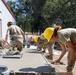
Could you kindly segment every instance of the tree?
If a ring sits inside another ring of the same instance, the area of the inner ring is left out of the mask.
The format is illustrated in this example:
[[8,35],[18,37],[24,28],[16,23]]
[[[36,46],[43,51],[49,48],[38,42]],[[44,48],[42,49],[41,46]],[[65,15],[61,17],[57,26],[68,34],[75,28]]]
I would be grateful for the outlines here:
[[[21,26],[24,31],[28,31],[26,30],[30,31],[31,28],[27,26],[30,25],[28,21],[30,13],[31,13],[30,8],[31,10],[30,1],[31,0],[16,0],[16,2],[11,1],[7,1],[7,2],[14,14],[16,18],[17,24],[17,25]],[[27,28],[26,29],[26,27],[27,27]],[[29,29],[28,30],[28,28],[29,28]]]
[[15,3],[14,5],[14,3],[10,1],[10,4],[8,1],[8,3],[10,6],[16,17],[17,23],[20,27],[21,26],[24,31],[37,32],[38,32],[42,33],[44,30],[46,28],[50,26],[53,26],[53,24],[60,25],[64,28],[69,27],[76,27],[75,23],[76,19],[76,0],[17,0]]

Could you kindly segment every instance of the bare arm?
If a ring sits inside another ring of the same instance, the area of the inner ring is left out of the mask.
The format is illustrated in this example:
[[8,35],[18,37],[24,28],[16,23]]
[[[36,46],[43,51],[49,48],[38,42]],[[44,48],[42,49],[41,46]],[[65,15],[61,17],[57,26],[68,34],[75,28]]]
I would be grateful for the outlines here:
[[66,52],[66,46],[64,44],[60,44],[60,45],[62,49],[62,50],[61,54],[57,60],[54,61],[56,62],[60,62],[60,61],[65,54]]
[[66,52],[66,46],[64,44],[60,44],[61,48],[62,48],[62,52],[59,58],[60,61],[65,54]]
[[9,48],[10,47],[10,43],[9,45],[8,41],[9,34],[8,30],[7,30],[5,38],[5,41],[3,45],[3,48]]
[[5,41],[6,43],[8,41],[8,37],[9,33],[7,30],[6,34]]

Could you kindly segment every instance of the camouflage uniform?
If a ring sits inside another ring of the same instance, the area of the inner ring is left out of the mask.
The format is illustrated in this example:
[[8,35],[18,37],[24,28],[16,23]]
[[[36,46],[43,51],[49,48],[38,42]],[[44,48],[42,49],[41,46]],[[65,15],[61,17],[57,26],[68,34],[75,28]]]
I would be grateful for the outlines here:
[[37,50],[41,51],[43,46],[43,41],[41,39],[39,43],[38,41]]
[[0,48],[3,48],[4,42],[5,42],[4,39],[0,38]]
[[69,48],[68,52],[69,50],[68,55],[68,62],[70,60],[71,62],[69,65],[68,63],[67,70],[71,70],[71,72],[75,64],[76,58],[76,29],[72,28],[66,28],[68,29],[63,29],[58,31],[58,41],[63,44],[66,45],[66,42],[71,41],[74,47],[75,51],[74,61],[70,59],[70,50]]
[[53,59],[53,55],[54,43],[55,42],[51,41],[47,43],[48,52],[49,52],[48,58]]
[[48,42],[43,36],[42,34],[40,37],[41,41],[42,39],[42,45],[43,51],[44,53],[47,47],[49,54],[47,57],[51,59],[53,59],[53,53],[54,45],[54,41],[52,41]]
[[10,37],[10,41],[11,47],[15,48],[16,46],[18,51],[22,51],[23,43],[23,37],[21,33],[21,29],[16,25],[12,25],[8,28],[7,32],[9,32]]
[[43,42],[43,47],[42,45],[43,51],[44,53],[47,47],[47,41],[45,39]]

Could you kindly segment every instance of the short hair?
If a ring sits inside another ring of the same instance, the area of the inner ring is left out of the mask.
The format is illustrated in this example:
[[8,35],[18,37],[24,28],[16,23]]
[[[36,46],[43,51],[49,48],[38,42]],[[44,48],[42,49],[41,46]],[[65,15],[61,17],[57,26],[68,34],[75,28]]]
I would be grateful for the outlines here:
[[13,22],[9,21],[7,22],[7,26],[9,26],[13,25]]

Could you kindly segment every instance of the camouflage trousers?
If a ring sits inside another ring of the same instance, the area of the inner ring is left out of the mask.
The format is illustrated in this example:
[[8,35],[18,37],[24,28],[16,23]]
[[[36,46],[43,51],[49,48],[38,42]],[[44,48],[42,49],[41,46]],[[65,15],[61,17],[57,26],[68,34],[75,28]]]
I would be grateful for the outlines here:
[[18,51],[22,51],[23,45],[23,38],[14,38],[14,40],[10,40],[12,41],[10,43],[11,47],[15,48],[16,47]]
[[[75,50],[75,54],[74,59],[71,64],[68,64],[67,68],[65,69],[70,70],[72,71],[75,65],[76,57],[76,48]],[[71,60],[70,59],[70,51],[68,52],[67,61]]]
[[42,50],[42,43],[38,43],[37,50]]
[[42,47],[44,51],[45,51],[47,47],[47,43],[45,42],[43,42]]
[[0,48],[4,48],[3,47],[5,40],[1,38],[0,39]]
[[49,42],[48,44],[47,42],[47,46],[49,54],[53,54],[54,44],[53,42]]

